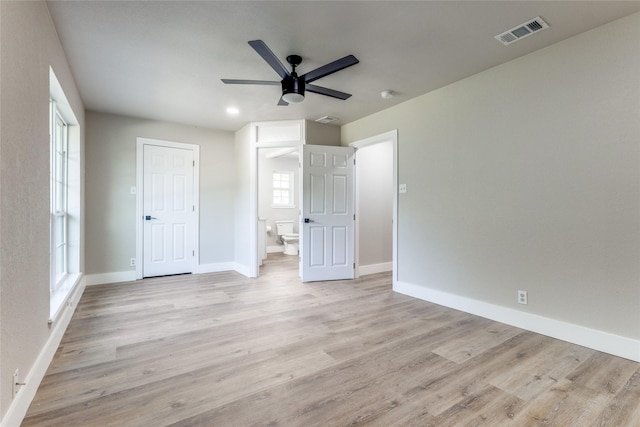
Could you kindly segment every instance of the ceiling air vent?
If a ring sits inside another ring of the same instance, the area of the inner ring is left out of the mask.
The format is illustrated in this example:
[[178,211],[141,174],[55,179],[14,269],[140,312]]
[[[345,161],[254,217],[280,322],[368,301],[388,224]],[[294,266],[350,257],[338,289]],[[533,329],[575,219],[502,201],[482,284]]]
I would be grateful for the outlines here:
[[337,120],[338,120],[338,118],[330,116],[324,116],[315,120],[316,122],[325,124],[333,122]]
[[508,45],[549,27],[547,23],[539,16],[531,20],[513,28],[501,34],[494,36],[498,41],[505,45]]

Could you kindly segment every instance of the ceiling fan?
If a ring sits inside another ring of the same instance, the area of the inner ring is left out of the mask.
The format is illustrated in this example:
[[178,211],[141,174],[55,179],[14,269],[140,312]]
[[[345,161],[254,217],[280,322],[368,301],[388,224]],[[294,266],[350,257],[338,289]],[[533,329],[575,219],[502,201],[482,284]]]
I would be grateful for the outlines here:
[[291,103],[299,103],[303,101],[306,91],[345,100],[349,98],[351,94],[311,84],[314,81],[331,74],[358,63],[359,61],[355,56],[349,55],[313,70],[298,77],[295,69],[302,62],[302,58],[297,55],[291,55],[287,56],[287,62],[293,67],[290,73],[275,55],[262,40],[254,40],[248,42],[251,47],[274,69],[282,79],[280,82],[275,81],[253,80],[222,79],[222,83],[229,84],[277,85],[282,86],[282,95],[277,105],[285,106]]

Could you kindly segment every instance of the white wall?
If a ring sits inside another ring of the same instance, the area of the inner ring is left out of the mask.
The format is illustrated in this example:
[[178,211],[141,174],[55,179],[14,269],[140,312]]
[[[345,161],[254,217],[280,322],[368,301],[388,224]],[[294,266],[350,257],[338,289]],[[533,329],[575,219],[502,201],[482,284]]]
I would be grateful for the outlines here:
[[234,259],[237,266],[237,270],[246,276],[250,276],[251,270],[251,251],[255,248],[257,243],[252,244],[251,240],[250,225],[251,210],[250,205],[251,199],[250,186],[250,182],[252,175],[250,170],[251,140],[250,136],[251,130],[251,124],[247,124],[235,133],[234,141],[235,149],[236,182],[235,189],[235,196],[234,249]]
[[[621,341],[629,357],[640,359],[640,166],[640,14],[635,14],[494,68],[342,127],[342,144],[397,128],[399,133],[399,181],[408,184],[408,193],[399,195],[398,281],[422,295],[448,295],[453,300],[467,302],[470,310],[479,305],[516,310],[515,315],[531,320],[539,316],[569,325],[577,325],[584,334]],[[516,292],[520,289],[529,291],[529,305],[516,304]]]
[[233,133],[177,124],[92,112],[87,112],[87,170],[86,177],[87,199],[87,232],[86,269],[88,274],[116,273],[136,270],[128,264],[131,258],[136,256],[136,196],[130,194],[130,188],[136,185],[136,137],[142,137],[198,145],[200,149],[200,207],[199,264],[204,265],[231,263],[234,259],[234,207],[235,175]]
[[393,208],[393,143],[389,141],[360,148],[357,152],[356,177],[357,187],[357,214],[359,225],[359,267],[388,263],[392,263],[392,230]]
[[[53,324],[49,326],[49,160],[49,66],[53,68],[80,125],[80,159],[82,164],[84,145],[84,108],[45,3],[41,2],[19,2],[1,1],[0,6],[0,37],[1,41],[0,66],[0,207],[0,414],[3,425],[16,425],[27,407],[17,407],[19,399],[28,406],[30,398],[24,398],[25,393],[34,393],[73,310],[73,306],[67,308]],[[28,382],[16,398],[12,397],[12,373],[19,368],[19,380]],[[83,223],[80,227],[80,254],[84,249]],[[81,254],[79,271],[83,271],[84,261]],[[82,214],[82,190],[79,210]]]
[[[266,149],[262,148],[258,150],[258,216],[267,220],[266,225],[272,227],[272,232],[268,235],[267,242],[267,247],[278,246],[282,244],[278,241],[275,221],[290,220],[294,222],[294,230],[296,233],[298,229],[299,195],[299,162],[298,158],[286,157],[266,158],[268,153],[279,149]],[[293,172],[294,182],[294,208],[275,208],[272,206],[273,182],[272,176],[274,171],[285,172]]]

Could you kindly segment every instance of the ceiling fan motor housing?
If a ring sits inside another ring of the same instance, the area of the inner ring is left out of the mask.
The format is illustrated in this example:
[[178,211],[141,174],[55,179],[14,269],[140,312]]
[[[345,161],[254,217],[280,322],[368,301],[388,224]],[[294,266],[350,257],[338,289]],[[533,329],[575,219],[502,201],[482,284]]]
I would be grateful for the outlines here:
[[297,93],[304,96],[304,81],[297,76],[293,74],[289,76],[285,77],[282,81],[282,94],[289,93]]

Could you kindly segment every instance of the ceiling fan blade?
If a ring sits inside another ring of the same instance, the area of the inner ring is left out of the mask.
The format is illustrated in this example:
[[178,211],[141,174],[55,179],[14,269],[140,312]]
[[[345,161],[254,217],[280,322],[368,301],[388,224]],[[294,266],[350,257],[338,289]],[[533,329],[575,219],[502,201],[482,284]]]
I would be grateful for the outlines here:
[[281,83],[279,82],[270,81],[258,80],[248,80],[226,79],[221,79],[222,82],[226,84],[241,84],[262,85],[281,85]]
[[311,84],[307,84],[305,87],[306,91],[309,92],[320,94],[332,97],[343,100],[346,100],[353,95],[335,90],[318,86]]
[[288,106],[289,104],[281,97],[279,100],[278,104],[276,105],[281,106]]
[[254,40],[248,42],[251,46],[278,74],[282,79],[289,75],[288,71],[276,56],[262,40]]
[[336,72],[353,65],[354,65],[360,62],[354,55],[349,55],[325,65],[309,72],[300,77],[307,83],[310,83],[316,80]]

